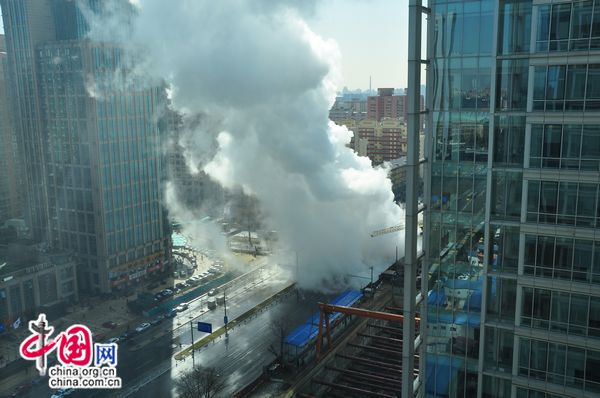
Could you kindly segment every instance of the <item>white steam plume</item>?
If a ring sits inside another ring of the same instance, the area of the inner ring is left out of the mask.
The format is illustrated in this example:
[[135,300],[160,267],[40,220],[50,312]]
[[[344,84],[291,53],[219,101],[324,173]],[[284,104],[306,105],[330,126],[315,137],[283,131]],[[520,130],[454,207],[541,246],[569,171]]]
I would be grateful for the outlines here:
[[[404,216],[395,204],[386,170],[372,167],[369,159],[358,156],[346,147],[353,133],[328,121],[328,111],[333,102],[339,76],[338,62],[340,55],[335,43],[321,38],[309,29],[301,17],[313,11],[316,3],[303,1],[181,0],[170,2],[159,0],[137,0],[138,15],[134,20],[132,30],[125,33],[103,31],[101,36],[112,35],[111,40],[136,49],[143,48],[144,59],[134,68],[148,75],[151,80],[162,78],[170,86],[174,108],[188,115],[205,114],[218,121],[216,154],[204,164],[204,171],[226,188],[240,186],[258,199],[271,227],[278,231],[280,240],[300,257],[299,283],[305,287],[321,288],[351,281],[347,274],[369,275],[368,267],[372,265],[378,270],[392,262],[396,245],[402,244],[397,233],[371,239],[370,231],[398,224]],[[206,155],[205,139],[187,139],[189,156],[196,160]],[[197,135],[206,133],[198,129],[189,134]]]

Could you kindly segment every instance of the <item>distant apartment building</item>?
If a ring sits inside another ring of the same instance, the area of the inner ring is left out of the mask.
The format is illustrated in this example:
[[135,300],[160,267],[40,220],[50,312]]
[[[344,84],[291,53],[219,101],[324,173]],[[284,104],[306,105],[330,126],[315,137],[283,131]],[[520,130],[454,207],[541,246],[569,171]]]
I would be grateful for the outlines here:
[[7,245],[0,245],[0,329],[7,329],[14,326],[21,319],[23,323],[35,313],[42,311],[50,316],[62,314],[67,304],[78,301],[78,292],[76,271],[77,265],[77,259],[72,252],[58,251],[49,251],[37,245],[15,243]]
[[350,145],[359,155],[369,157],[375,165],[398,158],[406,153],[406,126],[400,119],[386,119],[381,121],[369,120],[356,121],[352,120],[342,121],[338,123],[344,125],[355,134]]
[[79,7],[82,3],[93,12],[101,12],[102,3],[91,0],[80,3],[66,0],[0,0],[7,45],[8,69],[16,105],[15,117],[26,187],[26,209],[35,241],[48,242],[53,249],[72,250],[80,259],[77,271],[81,289],[92,292],[107,292],[126,288],[141,281],[149,274],[162,271],[165,266],[170,235],[164,221],[162,203],[163,158],[160,152],[161,136],[159,129],[158,116],[166,101],[163,87],[150,87],[126,76],[120,84],[114,72],[120,68],[126,55],[121,48],[111,44],[94,42],[86,38],[88,27]]
[[7,83],[5,79],[6,67],[6,51],[4,35],[0,35],[0,226],[6,221],[14,218],[21,217],[21,200],[20,193],[21,183],[20,185],[21,177],[19,167],[18,151],[15,131],[12,124],[12,112],[11,105],[9,101]]
[[[395,89],[391,88],[378,88],[378,96],[369,96],[367,99],[367,119],[380,121],[385,118],[397,118],[406,121],[408,114],[407,107],[408,103],[406,95],[394,95]],[[421,94],[420,99],[421,109],[424,109],[424,98]]]

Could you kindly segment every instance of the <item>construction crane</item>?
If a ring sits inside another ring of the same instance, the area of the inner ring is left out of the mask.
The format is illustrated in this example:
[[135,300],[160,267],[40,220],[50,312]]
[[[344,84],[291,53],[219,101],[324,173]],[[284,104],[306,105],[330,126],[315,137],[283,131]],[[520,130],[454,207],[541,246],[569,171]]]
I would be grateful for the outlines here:
[[403,222],[399,224],[391,227],[390,227],[374,231],[369,235],[372,237],[376,237],[390,233],[396,232],[404,229],[405,224]]

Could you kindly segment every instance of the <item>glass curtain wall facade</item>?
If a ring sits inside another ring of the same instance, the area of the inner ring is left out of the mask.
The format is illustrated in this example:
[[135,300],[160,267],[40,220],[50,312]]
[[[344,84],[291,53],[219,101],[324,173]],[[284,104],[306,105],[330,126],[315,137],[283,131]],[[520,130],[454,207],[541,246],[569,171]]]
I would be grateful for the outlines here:
[[426,396],[534,397],[591,395],[600,393],[600,228],[600,58],[600,1],[447,1],[429,1],[428,57],[429,160],[428,239],[429,285],[427,337]]
[[[150,274],[164,270],[169,236],[163,215],[161,186],[163,174],[159,120],[166,101],[163,87],[152,86],[122,73],[125,57],[122,49],[112,45],[94,42],[85,37],[88,27],[79,8],[83,3],[92,12],[102,12],[98,0],[79,2],[63,0],[46,1],[2,0],[2,9],[9,50],[22,42],[21,33],[32,35],[38,19],[52,27],[24,52],[36,77],[28,82],[21,81],[23,59],[8,52],[13,66],[12,80],[17,88],[22,84],[32,90],[29,97],[16,90],[24,137],[32,137],[43,156],[37,158],[25,140],[23,160],[26,164],[30,156],[40,163],[39,174],[45,219],[32,222],[34,229],[45,232],[33,234],[36,239],[48,242],[54,247],[75,250],[81,263],[78,272],[80,289],[90,292],[107,292],[124,289],[141,281]],[[22,123],[31,112],[25,100],[30,97],[35,104],[36,117],[40,122],[35,131]]]

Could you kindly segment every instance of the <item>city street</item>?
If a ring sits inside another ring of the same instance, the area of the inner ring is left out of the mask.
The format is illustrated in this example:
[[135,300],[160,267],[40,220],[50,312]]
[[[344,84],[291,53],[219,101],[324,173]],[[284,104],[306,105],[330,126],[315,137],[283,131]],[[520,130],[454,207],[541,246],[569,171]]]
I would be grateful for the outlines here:
[[[123,384],[126,388],[111,395],[109,390],[77,391],[70,396],[76,397],[93,396],[126,396],[140,386],[145,385],[157,375],[162,374],[170,368],[183,368],[187,365],[191,366],[192,360],[191,356],[176,366],[173,355],[191,344],[190,320],[213,323],[213,331],[223,325],[224,308],[220,305],[215,310],[209,311],[206,305],[208,296],[205,295],[190,303],[190,307],[172,319],[166,319],[160,324],[152,327],[135,338],[129,341],[119,343],[119,354],[118,375],[123,380]],[[227,312],[230,321],[278,292],[288,286],[290,282],[278,270],[270,269],[263,271],[257,271],[255,280],[227,292]],[[53,392],[47,385],[47,378],[41,384],[34,386],[26,396],[33,397],[49,397]],[[194,340],[196,341],[207,335],[194,330]],[[239,333],[235,329],[231,334],[230,341]],[[220,345],[224,338],[214,343],[215,346]],[[196,353],[197,360],[204,350]],[[166,373],[168,380],[171,373]]]
[[123,397],[144,398],[150,396],[159,396],[164,397],[175,396],[174,381],[183,372],[192,368],[193,362],[204,367],[213,367],[218,369],[221,375],[226,378],[226,386],[220,396],[229,397],[254,380],[262,373],[264,367],[273,361],[275,357],[269,350],[270,346],[279,351],[280,338],[273,326],[273,321],[283,321],[288,332],[307,318],[316,310],[316,303],[320,300],[326,300],[322,295],[311,295],[303,294],[298,298],[293,290],[281,300],[230,332],[228,338],[222,336],[202,349],[196,352],[194,362],[191,356],[187,357],[185,361],[172,360],[169,367],[162,363],[154,372],[155,380],[144,378],[114,396]]

